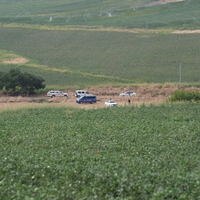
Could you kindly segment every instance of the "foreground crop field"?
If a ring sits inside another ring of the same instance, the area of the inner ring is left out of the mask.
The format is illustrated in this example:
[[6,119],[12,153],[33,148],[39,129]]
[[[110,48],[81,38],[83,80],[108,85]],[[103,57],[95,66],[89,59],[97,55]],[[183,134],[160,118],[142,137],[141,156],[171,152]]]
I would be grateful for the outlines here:
[[0,149],[0,191],[0,199],[92,199],[195,199],[199,199],[200,175],[199,171],[200,157],[200,141],[199,124],[200,104],[163,105],[157,106],[125,107],[83,110],[67,107],[47,107],[20,109],[13,111],[5,111],[0,113],[1,136]]

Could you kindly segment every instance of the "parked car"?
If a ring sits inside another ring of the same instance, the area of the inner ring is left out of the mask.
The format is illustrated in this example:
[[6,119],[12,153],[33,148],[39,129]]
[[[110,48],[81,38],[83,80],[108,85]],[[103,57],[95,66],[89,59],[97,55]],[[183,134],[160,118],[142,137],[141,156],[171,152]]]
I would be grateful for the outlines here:
[[96,103],[96,96],[94,95],[84,95],[86,96],[82,96],[76,100],[76,103],[93,103],[91,104]]
[[126,92],[119,94],[119,96],[136,96],[136,93],[130,91],[126,91]]
[[90,95],[88,94],[93,95],[88,92],[84,90],[76,90],[75,95],[76,97],[80,97],[86,95]]
[[106,106],[112,106],[110,107],[114,106],[117,106],[117,103],[115,101],[111,100],[107,101],[105,103]]
[[66,93],[61,92],[63,91],[49,91],[47,94],[47,96],[52,98],[55,97],[68,97],[68,94]]

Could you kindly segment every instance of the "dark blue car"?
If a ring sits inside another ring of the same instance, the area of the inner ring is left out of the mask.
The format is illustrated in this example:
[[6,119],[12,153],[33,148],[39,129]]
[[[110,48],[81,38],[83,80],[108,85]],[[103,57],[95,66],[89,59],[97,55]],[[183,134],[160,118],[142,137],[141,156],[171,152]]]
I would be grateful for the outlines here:
[[76,100],[76,103],[96,103],[96,96],[92,95],[93,96],[89,95],[87,96],[86,94],[85,96],[81,96],[80,98]]

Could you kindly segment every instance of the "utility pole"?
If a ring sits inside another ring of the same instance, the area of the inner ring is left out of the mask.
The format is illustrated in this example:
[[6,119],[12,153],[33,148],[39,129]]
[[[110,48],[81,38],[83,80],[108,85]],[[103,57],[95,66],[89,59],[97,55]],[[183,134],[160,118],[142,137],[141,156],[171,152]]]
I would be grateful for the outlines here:
[[146,18],[146,37],[148,33],[148,15]]
[[182,86],[182,67],[180,62],[179,71],[179,77],[180,89]]

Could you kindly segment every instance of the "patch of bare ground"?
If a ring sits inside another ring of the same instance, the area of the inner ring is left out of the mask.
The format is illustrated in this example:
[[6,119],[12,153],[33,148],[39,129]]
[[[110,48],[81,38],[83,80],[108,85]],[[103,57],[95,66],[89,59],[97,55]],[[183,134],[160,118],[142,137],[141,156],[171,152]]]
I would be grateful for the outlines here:
[[183,0],[162,0],[163,3],[167,3],[176,2],[185,1]]
[[28,63],[26,62],[30,61],[24,58],[18,58],[14,59],[10,59],[1,61],[4,63],[17,64],[24,63]]
[[177,31],[173,31],[172,33],[177,34],[189,34],[200,33],[200,30],[175,30]]
[[146,6],[152,6],[164,4],[176,2],[180,2],[185,0],[161,0],[159,1],[155,1],[145,5]]
[[[46,101],[36,101],[34,97],[10,97],[6,96],[6,97],[0,96],[0,109],[20,107],[24,107],[28,105],[33,105],[37,106],[43,104],[68,106],[85,109],[95,109],[105,107],[104,102],[111,99],[117,102],[119,106],[129,106],[128,99],[131,101],[130,105],[138,106],[143,104],[147,105],[152,104],[158,105],[166,101],[171,94],[178,89],[178,86],[167,85],[163,86],[155,85],[148,86],[144,86],[124,87],[118,87],[108,86],[101,88],[84,88],[89,92],[97,96],[97,103],[93,104],[76,104],[75,90],[64,90],[69,94],[69,98],[61,97],[51,98],[47,98],[46,94],[42,94],[36,97],[40,99],[44,98]],[[119,94],[126,91],[133,91],[138,95],[131,97],[118,96]],[[192,87],[182,87],[186,90],[192,90],[196,91],[196,90],[200,91],[200,88]]]

